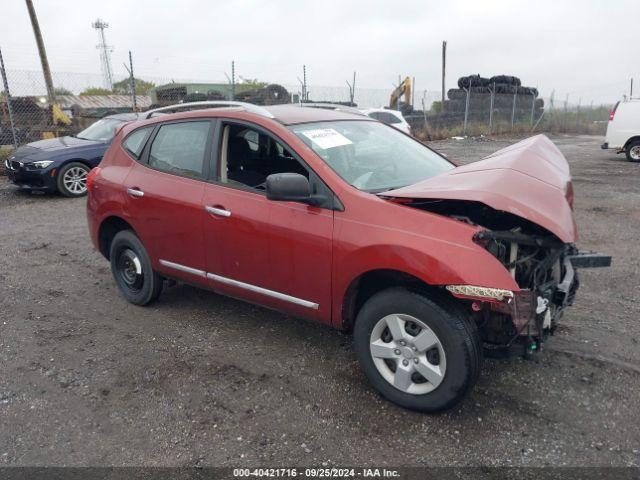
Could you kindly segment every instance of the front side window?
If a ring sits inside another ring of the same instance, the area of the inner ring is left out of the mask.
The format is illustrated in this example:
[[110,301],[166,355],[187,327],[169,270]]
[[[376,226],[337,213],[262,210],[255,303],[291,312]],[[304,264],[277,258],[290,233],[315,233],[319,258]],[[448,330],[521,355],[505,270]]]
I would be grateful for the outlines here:
[[211,122],[205,121],[189,122],[161,125],[151,145],[148,162],[150,166],[169,173],[196,178],[202,178],[205,152]]
[[123,143],[123,147],[132,155],[136,158],[139,158],[141,154],[145,144],[147,138],[153,127],[147,127],[136,130],[127,136]]
[[374,193],[398,188],[416,183],[454,168],[451,163],[421,143],[383,124],[369,121],[334,121],[295,125],[290,127],[293,132],[312,149],[344,180],[351,185],[361,190]]
[[116,128],[126,122],[111,118],[104,118],[94,123],[90,126],[76,135],[76,138],[95,141],[106,142],[110,141],[114,137]]
[[309,178],[309,172],[290,152],[286,147],[272,137],[256,129],[242,125],[229,124],[224,127],[221,151],[221,162],[218,180],[227,184],[247,187],[264,192],[266,179],[270,175],[276,173],[299,173]]

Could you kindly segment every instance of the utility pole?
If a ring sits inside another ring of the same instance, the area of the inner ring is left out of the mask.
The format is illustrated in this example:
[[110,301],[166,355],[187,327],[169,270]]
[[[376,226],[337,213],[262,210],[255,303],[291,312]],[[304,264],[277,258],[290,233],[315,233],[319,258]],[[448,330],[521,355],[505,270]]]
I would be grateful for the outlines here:
[[134,73],[133,68],[132,55],[130,49],[129,51],[129,64],[130,82],[130,86],[131,90],[132,98],[133,111],[136,112],[137,110],[136,89]]
[[231,65],[231,101],[235,100],[235,61],[232,60]]
[[447,42],[443,40],[442,45],[442,95],[441,102],[442,100],[442,105],[444,105],[445,99],[445,83],[446,61],[446,50]]
[[306,69],[306,65],[303,65],[303,97],[306,102],[308,99],[307,86]]
[[112,47],[107,45],[104,30],[109,27],[108,23],[101,20],[100,18],[91,24],[93,28],[99,31],[99,35],[100,43],[95,47],[100,50],[102,72],[103,74],[104,87],[109,90],[113,90],[113,77],[110,56],[110,52],[113,51]]
[[415,94],[416,89],[415,86],[415,76],[412,77],[411,88],[411,100],[410,98],[411,105],[412,110],[414,106]]
[[6,103],[8,112],[14,147],[18,149],[18,144],[16,134],[13,112],[11,97],[7,80],[5,67],[3,59],[1,49],[0,51],[0,73],[2,78],[5,96]]
[[353,77],[353,83],[349,83],[349,81],[346,81],[346,85],[347,84],[349,88],[350,106],[355,106],[354,100],[355,96],[356,73],[354,70]]
[[36,42],[38,49],[42,67],[47,93],[48,100],[50,104],[55,103],[55,95],[51,73],[49,66],[45,48],[41,32],[33,4],[31,0],[25,0],[30,18],[35,37]]

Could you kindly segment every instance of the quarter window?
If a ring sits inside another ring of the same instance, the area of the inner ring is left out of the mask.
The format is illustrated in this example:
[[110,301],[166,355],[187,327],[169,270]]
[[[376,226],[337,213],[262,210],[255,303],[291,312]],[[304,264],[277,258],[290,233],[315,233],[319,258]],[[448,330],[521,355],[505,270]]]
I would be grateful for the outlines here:
[[151,146],[149,157],[149,165],[160,170],[179,175],[197,178],[202,178],[205,152],[210,126],[209,121],[199,121],[169,124],[161,126]]
[[127,136],[123,143],[124,148],[132,155],[136,158],[139,158],[146,142],[146,140],[153,127],[147,127],[136,130]]

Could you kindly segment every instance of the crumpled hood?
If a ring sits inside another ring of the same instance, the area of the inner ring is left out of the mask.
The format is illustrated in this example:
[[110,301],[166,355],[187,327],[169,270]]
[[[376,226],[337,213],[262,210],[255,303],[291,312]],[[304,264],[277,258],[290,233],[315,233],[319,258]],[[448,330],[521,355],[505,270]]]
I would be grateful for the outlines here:
[[383,197],[402,198],[464,200],[481,202],[496,210],[508,212],[535,223],[550,231],[565,243],[574,243],[577,239],[577,230],[570,202],[573,195],[569,165],[559,149],[545,135],[537,135],[500,150],[478,162],[458,167],[439,175],[409,186],[378,194]]

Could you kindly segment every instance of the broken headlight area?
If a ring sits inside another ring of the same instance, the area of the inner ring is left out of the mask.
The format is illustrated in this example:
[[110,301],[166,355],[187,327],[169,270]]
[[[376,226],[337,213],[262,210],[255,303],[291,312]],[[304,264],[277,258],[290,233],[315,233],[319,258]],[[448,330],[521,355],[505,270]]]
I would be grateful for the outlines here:
[[497,299],[490,288],[467,286],[447,286],[447,290],[457,297],[470,302],[477,318],[483,340],[489,348],[503,349],[515,345],[523,345],[527,353],[537,350],[548,335],[553,333],[566,307],[572,305],[579,285],[576,268],[602,267],[611,265],[611,257],[594,253],[580,253],[573,244],[564,243],[546,229],[528,220],[510,213],[493,209],[479,202],[452,200],[424,200],[411,203],[412,206],[443,215],[483,228],[474,237],[474,241],[481,245],[500,262],[514,279],[520,289]]
[[521,227],[505,231],[494,231],[486,230],[477,233],[474,240],[481,244],[504,265],[519,286],[521,290],[514,293],[513,302],[492,304],[480,311],[483,340],[493,348],[509,347],[515,344],[524,345],[527,354],[537,350],[548,335],[553,333],[566,307],[573,304],[579,284],[576,268],[601,267],[610,266],[611,257],[594,253],[579,252],[574,245],[563,243],[548,233],[544,235],[524,233]]

